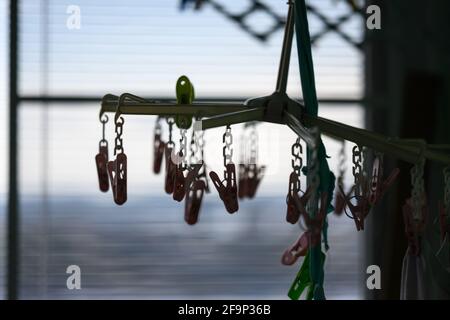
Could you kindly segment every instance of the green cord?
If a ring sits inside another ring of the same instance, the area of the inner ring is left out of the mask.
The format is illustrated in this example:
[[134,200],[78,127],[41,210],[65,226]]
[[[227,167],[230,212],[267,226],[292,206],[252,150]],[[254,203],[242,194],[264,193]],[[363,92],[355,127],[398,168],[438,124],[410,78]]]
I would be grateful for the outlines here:
[[[314,116],[318,116],[318,104],[315,83],[314,71],[308,22],[307,17],[307,12],[305,0],[296,0],[294,5],[295,27],[302,89],[307,114]],[[323,288],[324,275],[322,255],[324,255],[320,244],[311,248],[308,256],[309,264],[309,273],[311,284],[312,294],[307,297],[311,296],[316,300],[324,300],[325,296]],[[320,184],[318,190],[319,195],[324,193],[328,193],[327,213],[331,212],[333,208],[331,204],[333,194],[335,178],[328,165],[326,151],[321,139],[318,152]],[[328,248],[327,233],[328,223],[324,222],[323,229],[325,247]],[[311,149],[308,148],[307,155],[310,160]],[[302,267],[304,269],[305,262],[306,258]]]

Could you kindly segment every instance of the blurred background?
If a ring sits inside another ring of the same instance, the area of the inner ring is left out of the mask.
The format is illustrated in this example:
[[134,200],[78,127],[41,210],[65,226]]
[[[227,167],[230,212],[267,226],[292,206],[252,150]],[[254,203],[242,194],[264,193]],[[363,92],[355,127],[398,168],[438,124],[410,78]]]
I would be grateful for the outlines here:
[[[156,1],[57,0],[13,1],[18,7],[18,30],[10,29],[10,1],[0,0],[0,178],[0,295],[4,298],[37,299],[126,298],[149,299],[287,299],[287,292],[299,269],[299,264],[287,268],[280,263],[281,254],[301,233],[300,227],[285,223],[285,201],[291,164],[290,147],[297,137],[287,128],[270,124],[259,125],[259,162],[269,168],[255,199],[241,201],[239,213],[232,215],[227,214],[215,190],[206,195],[198,224],[190,227],[183,220],[183,203],[174,202],[163,190],[163,177],[151,172],[154,117],[126,116],[124,128],[124,145],[128,158],[128,201],[122,208],[115,205],[110,192],[104,194],[99,191],[94,160],[101,135],[101,125],[98,120],[101,97],[107,93],[118,94],[128,92],[149,98],[174,99],[175,83],[179,75],[187,75],[194,84],[197,98],[236,101],[272,93],[275,87],[287,5],[285,0],[261,0],[258,7],[250,0],[206,0],[198,11],[188,4],[184,9],[178,0]],[[309,0],[309,21],[313,42],[313,54],[321,116],[362,128],[366,127],[394,135],[402,132],[401,107],[392,107],[390,100],[401,106],[401,92],[390,81],[401,79],[400,71],[389,81],[388,68],[398,68],[407,62],[397,57],[392,42],[402,46],[398,54],[409,54],[410,42],[398,43],[407,31],[398,27],[388,29],[406,8],[380,4],[390,15],[383,16],[383,29],[366,35],[364,1],[358,3],[362,11],[354,10],[346,0]],[[325,269],[325,290],[329,299],[389,298],[398,293],[398,265],[388,269],[393,260],[380,238],[398,237],[396,252],[403,256],[405,245],[401,223],[394,221],[388,235],[369,228],[365,234],[356,232],[353,221],[344,216],[329,215],[329,249]],[[388,283],[378,297],[365,291],[366,266],[387,261]],[[221,128],[206,132],[205,160],[211,169],[222,172]],[[301,99],[297,51],[293,50],[288,91],[292,98]],[[66,267],[73,264],[81,266],[82,290],[67,290]],[[325,138],[330,166],[336,173],[340,143]],[[67,28],[68,8],[74,5],[80,8],[80,29]],[[386,214],[395,204],[395,190],[378,214],[375,226],[386,225]],[[433,48],[442,44],[439,37],[426,47],[429,59],[446,59],[445,53],[438,57]],[[236,124],[233,128],[235,150],[239,150],[242,127]],[[17,90],[8,91],[11,74],[17,70]],[[11,135],[10,119],[17,111],[17,135]],[[115,130],[109,121],[106,134],[111,145]],[[428,35],[435,35],[449,24],[434,29],[427,28]],[[17,150],[17,158],[8,151],[8,140]],[[235,17],[252,8],[242,22]],[[352,182],[350,166],[346,173],[347,185]],[[349,160],[352,144],[346,145]],[[18,203],[8,209],[8,187],[10,204]],[[416,59],[416,66],[425,60]]]

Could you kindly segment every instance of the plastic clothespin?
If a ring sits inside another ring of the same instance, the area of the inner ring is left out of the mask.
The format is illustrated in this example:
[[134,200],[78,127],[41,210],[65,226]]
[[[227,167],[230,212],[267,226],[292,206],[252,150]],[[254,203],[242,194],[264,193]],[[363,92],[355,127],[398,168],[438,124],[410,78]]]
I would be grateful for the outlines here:
[[298,174],[296,172],[292,172],[290,175],[289,179],[288,192],[286,199],[287,208],[286,215],[286,221],[292,224],[293,224],[297,223],[300,217],[300,212],[296,209],[294,201],[294,195],[298,194],[299,191],[300,193],[300,182]]
[[165,190],[167,194],[171,194],[174,192],[175,186],[175,177],[177,166],[172,160],[171,157],[173,151],[173,147],[166,145],[165,152],[166,173],[165,180]]
[[265,171],[265,166],[258,166],[255,164],[250,164],[247,166],[246,183],[246,196],[251,199],[255,196],[256,192],[262,178],[263,178]]
[[[346,207],[348,207],[352,215],[351,217],[355,222],[356,227],[358,231],[364,230],[364,221],[370,210],[370,205],[368,197],[364,196],[356,195],[351,198],[351,192],[352,194],[355,188],[354,185],[347,195],[345,195],[344,191],[341,186],[339,186],[340,192],[341,192],[346,203]],[[356,205],[352,204],[352,199],[356,199]],[[344,208],[344,211],[346,212],[346,208]]]
[[248,184],[247,176],[248,174],[248,166],[244,164],[240,163],[242,164],[239,164],[239,170],[238,189],[238,197],[241,199],[245,198],[247,194]]
[[200,209],[205,189],[206,186],[204,180],[197,180],[193,182],[186,195],[185,206],[185,213],[184,218],[186,222],[190,225],[197,223]]
[[[213,171],[210,172],[209,175],[214,185],[218,192],[221,199],[224,203],[226,209],[229,213],[233,213],[237,211],[239,207],[237,194],[236,175],[236,171],[234,163],[230,163],[226,165],[224,173],[224,180],[222,181],[217,174]],[[223,181],[226,181],[224,186]]]
[[[161,133],[157,131],[156,130],[154,135],[153,152],[153,172],[156,174],[160,173],[165,148],[166,144],[162,141],[161,137]],[[159,125],[158,123],[155,125]]]
[[120,205],[124,204],[127,200],[127,158],[125,153],[119,153],[114,161],[109,161],[107,166],[111,185],[113,193],[113,197],[116,204]]
[[449,215],[450,208],[446,208],[443,203],[444,202],[439,202],[439,220],[440,228],[441,242],[443,242],[444,241],[446,236],[450,236],[450,213]]
[[99,185],[99,189],[103,192],[107,192],[109,189],[109,185],[108,170],[107,166],[109,158],[108,151],[108,143],[102,144],[102,141],[100,141],[99,146],[99,152],[96,156],[95,159],[97,170]]
[[387,190],[393,183],[399,175],[400,171],[398,168],[395,168],[386,180],[382,181],[383,177],[383,167],[382,160],[377,156],[374,160],[373,164],[372,175],[370,182],[369,198],[368,200],[371,206],[376,204],[384,195]]
[[420,246],[421,236],[425,226],[425,222],[427,215],[427,206],[423,205],[420,209],[421,217],[418,219],[414,217],[414,209],[412,205],[412,201],[411,198],[408,198],[402,208],[405,228],[405,233],[408,241],[409,251],[410,254],[416,256],[420,255],[421,250]]
[[283,265],[292,265],[297,261],[299,257],[304,256],[305,256],[307,252],[309,247],[309,243],[310,233],[309,231],[305,231],[296,241],[296,242],[283,253],[281,261]]
[[183,169],[178,166],[176,167],[175,176],[175,183],[173,195],[173,199],[179,202],[183,200],[186,194],[189,190],[192,183],[197,176],[198,178],[198,174],[203,164],[194,164],[190,166],[192,167],[187,169],[188,173],[186,177],[184,176]]

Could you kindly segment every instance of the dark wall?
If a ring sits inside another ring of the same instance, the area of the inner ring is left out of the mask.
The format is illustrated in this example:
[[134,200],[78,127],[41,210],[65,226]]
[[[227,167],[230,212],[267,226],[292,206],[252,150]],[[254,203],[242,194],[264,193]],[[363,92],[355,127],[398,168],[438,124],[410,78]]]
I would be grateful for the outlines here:
[[[422,1],[414,0],[368,1],[381,7],[382,23],[382,30],[366,31],[366,105],[367,109],[366,124],[369,129],[392,136],[398,136],[404,138],[424,138],[430,143],[441,144],[450,142],[450,1],[444,0]],[[368,222],[366,253],[366,265],[375,264],[380,266],[382,273],[382,290],[367,291],[368,298],[383,299],[398,299],[400,292],[400,280],[402,260],[406,249],[406,242],[401,207],[410,193],[411,186],[409,173],[411,165],[386,157],[388,171],[396,165],[401,169],[401,176],[381,205],[372,212]],[[439,228],[436,222],[438,201],[443,198],[443,165],[427,163],[425,172],[429,211],[425,233],[425,241],[424,256],[426,260],[426,298],[450,298],[450,271],[436,259],[435,254],[440,249]]]

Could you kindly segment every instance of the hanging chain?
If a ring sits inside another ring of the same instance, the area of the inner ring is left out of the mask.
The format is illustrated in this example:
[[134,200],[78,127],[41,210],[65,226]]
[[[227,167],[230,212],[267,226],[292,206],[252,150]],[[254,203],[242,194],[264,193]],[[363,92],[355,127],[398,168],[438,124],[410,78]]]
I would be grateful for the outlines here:
[[171,148],[173,148],[175,144],[174,144],[172,136],[173,130],[173,126],[175,122],[174,118],[170,117],[166,119],[166,121],[169,127],[169,136],[167,146]]
[[450,214],[450,166],[444,169],[444,180],[445,184],[444,193],[444,206],[447,211],[448,214]]
[[231,133],[231,129],[230,125],[228,125],[225,132],[223,136],[223,143],[226,145],[223,147],[223,151],[224,165],[225,166],[228,164],[232,164],[233,149],[232,146],[233,141],[233,137]]
[[123,117],[119,117],[115,122],[115,131],[116,135],[115,142],[114,154],[115,156],[118,152],[123,153],[124,151],[123,146],[123,142],[122,138],[123,130],[124,119]]
[[161,137],[162,131],[162,127],[160,122],[161,118],[158,116],[156,120],[155,126],[154,129],[154,135],[160,135]]
[[302,146],[300,142],[300,138],[297,138],[295,143],[292,145],[291,149],[291,153],[293,157],[291,161],[293,171],[296,173],[299,178],[300,178],[301,174],[301,170],[303,166],[303,161],[302,156],[303,150]]
[[198,164],[199,162],[198,154],[200,150],[199,146],[198,145],[198,139],[196,135],[196,131],[194,130],[192,130],[190,145],[190,156],[189,163],[192,164]]
[[412,167],[411,172],[411,179],[412,191],[411,198],[413,210],[413,216],[414,220],[419,221],[423,219],[421,212],[422,208],[425,204],[425,196],[424,177],[423,179],[424,172],[425,158],[421,157],[419,161]]
[[344,139],[343,141],[339,153],[338,158],[339,156],[338,162],[339,160],[338,169],[338,178],[337,182],[339,186],[343,187],[344,183],[344,179],[346,170],[346,162],[347,158],[345,150],[346,146],[346,143]]
[[255,125],[252,125],[250,133],[250,137],[249,141],[250,145],[250,155],[249,164],[257,164],[258,150],[258,136],[257,132],[256,127]]
[[362,168],[361,164],[362,160],[362,156],[361,147],[357,145],[355,145],[352,150],[352,160],[353,164],[352,173],[354,177],[355,193],[356,197],[361,195],[362,188],[361,184],[362,174]]
[[197,159],[201,162],[199,163],[203,163],[204,159],[204,151],[205,143],[204,136],[204,132],[202,129],[197,135],[197,145],[199,149],[199,159]]
[[311,187],[313,191],[313,195],[317,194],[317,190],[319,186],[320,182],[319,172],[318,151],[319,146],[318,131],[316,127],[315,129],[311,131],[316,141],[316,147],[311,150],[311,166],[310,170],[311,178]]
[[239,156],[240,160],[240,164],[245,165],[249,164],[248,163],[247,154],[247,141],[245,133],[246,133],[245,127],[241,134],[240,139],[240,151]]
[[102,138],[99,143],[101,147],[102,145],[107,147],[108,143],[108,142],[105,137],[106,137],[105,133],[106,129],[106,123],[107,123],[109,119],[107,115],[104,115],[104,116],[100,121],[102,125]]
[[180,168],[184,169],[183,170],[187,169],[187,130],[185,129],[180,129],[180,147],[179,151],[180,163]]

